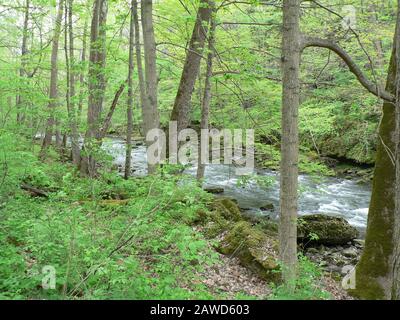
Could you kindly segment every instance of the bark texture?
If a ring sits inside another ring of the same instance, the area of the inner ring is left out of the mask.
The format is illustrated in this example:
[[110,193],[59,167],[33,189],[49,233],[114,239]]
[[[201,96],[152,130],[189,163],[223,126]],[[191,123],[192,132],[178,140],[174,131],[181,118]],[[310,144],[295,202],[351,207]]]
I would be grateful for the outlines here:
[[[216,22],[215,21],[215,12],[214,3],[210,1],[210,6],[212,10],[210,21],[210,27],[208,39],[208,48],[207,63],[204,88],[204,93],[202,101],[201,118],[201,129],[209,130],[209,112],[211,101],[211,81],[213,70],[214,47],[215,37]],[[201,142],[199,145],[200,149],[198,161],[197,177],[200,181],[204,176],[205,168],[205,159],[202,159],[202,155],[201,148],[203,147]],[[208,148],[208,141],[206,141],[207,145]]]
[[45,136],[42,144],[41,153],[41,158],[44,158],[48,147],[50,146],[52,140],[55,121],[54,111],[58,104],[58,91],[57,87],[58,83],[58,62],[57,64],[58,55],[59,39],[61,31],[61,25],[63,14],[64,0],[60,0],[58,6],[53,36],[51,58],[50,88],[49,89],[49,101],[48,105],[49,115],[47,120]]
[[[158,82],[157,80],[156,57],[156,49],[152,13],[152,0],[143,0],[141,4],[141,17],[143,37],[145,70],[144,76],[145,84],[145,101],[143,113],[144,131],[144,135],[147,135],[148,131],[159,127],[159,118],[157,98],[157,86]],[[148,164],[148,171],[150,175],[155,172],[157,166]]]
[[90,45],[88,85],[89,95],[88,101],[87,124],[88,128],[85,135],[83,155],[81,158],[80,169],[82,175],[93,175],[95,172],[95,160],[93,154],[97,145],[97,140],[100,135],[100,126],[101,114],[104,96],[105,86],[105,77],[104,73],[105,63],[105,45],[106,35],[105,31],[107,12],[108,11],[107,0],[94,0],[93,11],[91,24]]
[[66,4],[65,21],[65,50],[66,62],[67,84],[67,90],[66,97],[70,131],[70,135],[72,155],[72,160],[75,165],[78,166],[80,162],[80,150],[78,136],[77,117],[75,105],[75,68],[74,47],[73,24],[72,18],[73,14],[73,0],[68,0]]
[[207,35],[207,26],[209,22],[211,14],[211,10],[210,1],[206,0],[201,0],[200,3],[194,27],[186,57],[180,81],[171,116],[171,121],[177,121],[178,131],[186,128],[190,123],[190,105],[192,94],[197,76],[199,71],[200,64],[205,42]]
[[133,82],[132,80],[134,68],[134,35],[135,31],[133,10],[135,10],[134,1],[136,0],[132,0],[131,3],[130,31],[129,40],[129,56],[128,79],[128,90],[127,113],[127,122],[126,145],[125,170],[124,174],[124,178],[127,179],[129,178],[131,169],[131,163],[132,141],[133,119]]
[[[361,299],[399,299],[399,229],[400,225],[399,206],[399,133],[399,105],[386,100],[383,106],[383,116],[380,123],[378,143],[371,200],[369,210],[364,251],[359,262],[356,267],[356,288],[350,292]],[[398,14],[393,48],[387,78],[386,91],[398,98],[399,86],[399,38],[400,18],[398,9]]]
[[280,181],[280,225],[279,229],[280,249],[280,258],[283,265],[283,278],[286,284],[292,289],[294,288],[294,281],[296,277],[297,265],[297,204],[298,196],[297,192],[298,184],[298,150],[299,146],[298,129],[298,115],[300,83],[299,77],[300,61],[300,29],[299,25],[300,9],[300,0],[283,0],[282,62],[282,77],[283,88],[282,101],[282,129],[281,152]]

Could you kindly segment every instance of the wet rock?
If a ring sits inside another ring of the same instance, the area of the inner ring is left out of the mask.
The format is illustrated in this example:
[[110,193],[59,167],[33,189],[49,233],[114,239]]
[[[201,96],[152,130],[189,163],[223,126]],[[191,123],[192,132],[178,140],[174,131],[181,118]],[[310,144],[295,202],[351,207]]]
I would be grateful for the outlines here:
[[212,187],[205,187],[204,190],[209,193],[216,194],[220,194],[224,192],[224,188],[222,187],[210,186]]
[[261,210],[266,211],[274,211],[275,208],[273,203],[267,203],[261,207],[260,208]]
[[312,247],[308,249],[307,252],[307,253],[312,254],[317,254],[319,252],[317,248]]
[[144,141],[142,140],[137,140],[135,141],[134,142],[135,146],[143,146],[144,145]]
[[332,264],[325,267],[325,269],[326,271],[331,272],[339,273],[340,275],[342,268],[342,267],[335,265]]
[[321,214],[313,214],[311,215],[304,216],[299,219],[298,232],[298,242],[316,244],[321,244],[330,246],[335,245],[343,245],[358,237],[358,231],[348,223],[344,218],[329,216]]
[[354,239],[353,241],[356,247],[361,248],[363,248],[365,244],[365,240],[359,239]]
[[354,258],[358,256],[358,252],[356,248],[354,247],[350,247],[345,249],[344,249],[342,253],[343,253],[343,255],[347,257]]

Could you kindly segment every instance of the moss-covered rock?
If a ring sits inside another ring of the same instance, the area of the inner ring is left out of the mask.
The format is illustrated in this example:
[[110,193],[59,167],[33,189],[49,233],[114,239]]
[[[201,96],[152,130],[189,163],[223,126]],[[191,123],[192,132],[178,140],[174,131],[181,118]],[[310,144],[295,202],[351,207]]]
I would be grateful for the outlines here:
[[194,224],[199,224],[204,226],[203,233],[209,238],[214,238],[225,231],[231,229],[231,225],[236,222],[242,219],[241,214],[236,202],[232,199],[223,197],[217,198],[210,204],[209,210],[199,210],[196,216],[193,221]]
[[217,214],[221,216],[225,219],[229,221],[238,221],[242,219],[241,213],[239,208],[235,202],[232,199],[228,198],[223,197],[219,198],[216,198],[212,204],[211,207],[213,211]]
[[211,203],[208,211],[203,210],[199,210],[196,219],[196,223],[202,225],[202,230],[206,237],[217,240],[216,249],[223,254],[237,257],[245,267],[249,268],[263,278],[270,281],[276,281],[280,279],[277,254],[278,250],[278,246],[276,238],[276,224],[272,225],[266,221],[262,224],[260,223],[254,226],[242,217],[239,207],[232,199],[226,198],[217,198]]
[[321,214],[314,214],[310,215],[304,216],[298,220],[298,241],[304,243],[311,243],[329,245],[342,245],[357,238],[358,234],[358,231],[348,223],[345,219]]
[[277,244],[276,240],[270,237],[259,229],[251,226],[251,224],[245,221],[239,221],[233,225],[232,229],[225,233],[219,245],[218,250],[224,254],[238,257],[242,264],[253,271],[266,280],[275,280],[279,279],[277,253]]

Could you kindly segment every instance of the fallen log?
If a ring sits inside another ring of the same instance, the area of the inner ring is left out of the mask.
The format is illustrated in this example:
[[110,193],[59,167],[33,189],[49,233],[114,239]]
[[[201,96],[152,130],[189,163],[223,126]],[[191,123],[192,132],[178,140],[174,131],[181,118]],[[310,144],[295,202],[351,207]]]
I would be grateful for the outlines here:
[[41,197],[48,198],[48,196],[47,192],[44,191],[34,187],[26,184],[22,184],[20,188],[30,193],[31,196],[36,197]]

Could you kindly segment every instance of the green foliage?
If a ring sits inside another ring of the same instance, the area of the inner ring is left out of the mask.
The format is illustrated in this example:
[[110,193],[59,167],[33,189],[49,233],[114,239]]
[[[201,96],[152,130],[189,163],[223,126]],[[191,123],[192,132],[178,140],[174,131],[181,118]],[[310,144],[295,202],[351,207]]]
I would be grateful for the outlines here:
[[[193,283],[193,277],[202,267],[215,261],[216,255],[209,247],[204,238],[187,224],[194,219],[197,210],[204,209],[211,196],[202,190],[192,179],[179,177],[162,179],[158,176],[125,180],[112,173],[106,174],[95,180],[82,179],[65,166],[56,165],[42,174],[43,181],[55,181],[60,188],[50,194],[49,200],[34,199],[21,192],[1,205],[1,248],[0,273],[2,298],[17,299],[38,298],[55,299],[66,298],[109,299],[113,298],[134,299],[183,299],[192,298],[205,299],[213,297],[203,285]],[[56,268],[57,285],[55,290],[44,290],[40,287],[42,278],[41,269],[48,264]],[[112,200],[118,194],[129,201],[118,204],[118,199]],[[63,175],[58,175],[60,168]]]
[[[314,175],[325,175],[329,176],[334,174],[333,170],[329,168],[323,163],[318,158],[318,154],[317,154],[306,147],[302,147],[301,152],[299,156],[299,172],[306,173]],[[256,151],[256,155],[255,157],[258,164],[264,168],[275,170],[279,170],[280,162],[280,151],[274,146],[261,143],[255,143]]]
[[320,268],[303,255],[299,253],[298,274],[294,284],[295,288],[293,292],[290,288],[290,285],[279,285],[271,284],[273,290],[269,298],[272,300],[313,300],[330,299],[330,294],[323,288],[322,278],[323,274]]
[[247,186],[251,185],[253,183],[257,184],[260,188],[264,190],[268,190],[274,183],[276,181],[275,177],[271,176],[264,176],[258,175],[254,174],[256,175],[251,175],[241,176],[237,182],[237,185],[244,188]]

